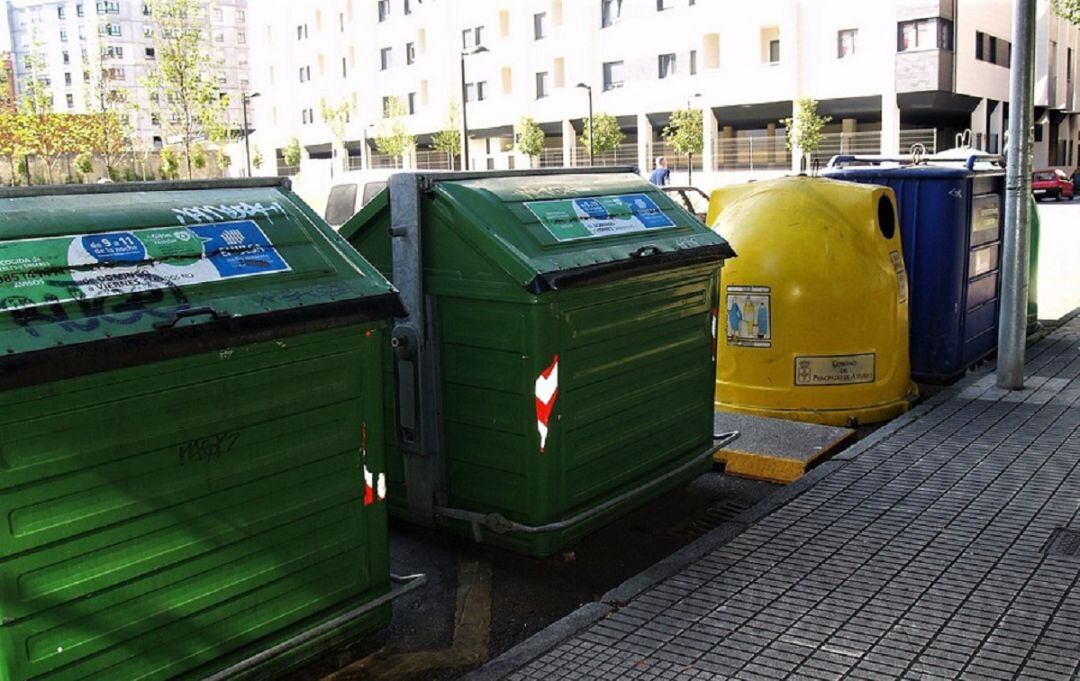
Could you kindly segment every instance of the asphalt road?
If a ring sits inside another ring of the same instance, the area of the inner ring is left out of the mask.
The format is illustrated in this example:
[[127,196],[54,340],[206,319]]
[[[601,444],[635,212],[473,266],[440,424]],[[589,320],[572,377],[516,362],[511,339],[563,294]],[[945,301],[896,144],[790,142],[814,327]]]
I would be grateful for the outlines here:
[[1038,275],[1039,315],[1041,319],[1056,319],[1080,306],[1080,198],[1070,202],[1043,202],[1038,204],[1041,227],[1039,251],[1039,271]]

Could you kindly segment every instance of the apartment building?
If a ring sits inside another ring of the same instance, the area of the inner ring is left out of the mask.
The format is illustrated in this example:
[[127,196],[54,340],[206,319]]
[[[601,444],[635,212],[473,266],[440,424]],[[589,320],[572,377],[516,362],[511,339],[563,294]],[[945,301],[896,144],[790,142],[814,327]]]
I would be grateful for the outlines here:
[[[656,154],[672,155],[660,136],[673,110],[694,106],[705,113],[705,152],[689,161],[700,171],[787,169],[798,163],[785,148],[781,119],[791,115],[794,99],[813,96],[831,119],[819,159],[840,151],[895,154],[920,143],[929,151],[953,147],[958,136],[969,131],[972,145],[993,152],[1001,151],[1007,125],[1011,15],[1011,0],[777,0],[737,3],[725,0],[371,0],[261,0],[253,10],[253,88],[262,93],[254,141],[272,159],[295,137],[304,149],[303,167],[368,168],[392,164],[372,144],[389,97],[404,103],[404,123],[417,140],[417,152],[405,161],[417,167],[446,167],[445,156],[429,151],[432,134],[445,127],[451,101],[460,108],[463,88],[468,124],[468,153],[472,168],[507,168],[532,162],[513,152],[513,123],[531,115],[548,134],[540,165],[582,164],[587,158],[579,139],[591,89],[594,110],[615,115],[626,136],[623,146],[596,161],[648,167]],[[1053,15],[1049,0],[1039,0],[1036,88],[1036,165],[1076,166],[1080,103],[1074,84],[1080,29]],[[333,106],[345,102],[350,110],[344,138],[338,141],[320,115],[323,103]],[[677,169],[688,160],[674,159]]]
[[[152,116],[149,93],[142,83],[156,59],[149,3],[138,0],[8,0],[7,7],[17,94],[23,92],[31,78],[46,84],[52,96],[54,111],[68,113],[87,112],[88,87],[84,77],[85,64],[100,64],[112,84],[128,91],[132,105],[131,120],[135,136],[148,145],[159,146],[167,141],[161,126]],[[207,50],[216,64],[222,92],[230,96],[229,122],[236,131],[242,128],[241,93],[249,90],[248,31],[248,0],[205,0],[209,8],[207,15]]]

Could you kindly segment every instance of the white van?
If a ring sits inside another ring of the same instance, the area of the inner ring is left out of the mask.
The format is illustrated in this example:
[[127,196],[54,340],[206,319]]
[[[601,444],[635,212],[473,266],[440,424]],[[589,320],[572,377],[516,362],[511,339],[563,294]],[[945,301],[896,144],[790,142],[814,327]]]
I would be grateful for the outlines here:
[[337,230],[381,191],[386,188],[389,176],[400,171],[388,170],[352,171],[336,176],[327,196],[324,214],[324,220]]

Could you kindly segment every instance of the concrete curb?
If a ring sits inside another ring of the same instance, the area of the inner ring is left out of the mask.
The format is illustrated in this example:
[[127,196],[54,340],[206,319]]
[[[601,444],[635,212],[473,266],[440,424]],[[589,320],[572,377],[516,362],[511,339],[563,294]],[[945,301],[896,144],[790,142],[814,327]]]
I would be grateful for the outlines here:
[[[492,660],[480,668],[462,677],[459,681],[500,681],[624,605],[650,588],[676,574],[704,555],[722,546],[757,522],[808,490],[820,481],[835,473],[861,454],[961,393],[970,386],[993,372],[995,364],[987,363],[908,412],[875,431],[862,440],[818,465],[797,481],[771,494],[747,510],[658,562],[604,594],[598,602],[588,603]],[[1060,322],[1064,324],[1080,313],[1079,308],[1062,317]],[[1036,342],[1053,335],[1051,331]]]

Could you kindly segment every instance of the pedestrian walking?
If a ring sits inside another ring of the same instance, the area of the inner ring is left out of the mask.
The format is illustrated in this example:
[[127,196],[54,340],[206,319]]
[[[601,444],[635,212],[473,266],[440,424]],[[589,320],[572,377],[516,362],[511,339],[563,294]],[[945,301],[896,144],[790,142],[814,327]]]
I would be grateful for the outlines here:
[[649,178],[651,183],[657,186],[664,186],[670,183],[670,171],[667,166],[667,162],[665,157],[660,156],[655,159],[656,166]]

